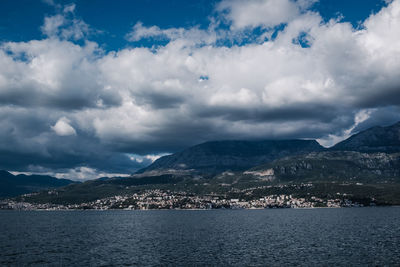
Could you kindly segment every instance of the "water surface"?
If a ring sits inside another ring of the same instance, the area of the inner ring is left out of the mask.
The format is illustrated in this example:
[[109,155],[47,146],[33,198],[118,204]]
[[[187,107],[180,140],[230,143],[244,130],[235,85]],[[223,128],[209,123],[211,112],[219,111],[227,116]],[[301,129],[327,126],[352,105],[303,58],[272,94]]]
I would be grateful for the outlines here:
[[400,208],[386,208],[316,209],[225,210],[191,211],[43,211],[0,211],[0,266],[48,265],[53,266],[154,266],[161,265],[200,266],[209,265],[242,266],[317,265],[321,266],[348,265],[398,265],[400,261]]

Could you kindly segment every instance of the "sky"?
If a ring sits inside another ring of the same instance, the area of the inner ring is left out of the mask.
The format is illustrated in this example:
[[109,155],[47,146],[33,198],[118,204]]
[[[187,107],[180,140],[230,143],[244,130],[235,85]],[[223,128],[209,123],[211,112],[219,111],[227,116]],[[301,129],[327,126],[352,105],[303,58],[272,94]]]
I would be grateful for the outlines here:
[[400,120],[400,0],[251,0],[178,0],[106,1],[102,0],[68,1],[2,0],[0,7],[0,169],[16,172],[49,174],[59,178],[85,180],[99,177],[128,175],[149,164],[159,157],[205,141],[235,139],[257,140],[266,139],[315,139],[327,148],[359,131],[378,125],[390,125]]

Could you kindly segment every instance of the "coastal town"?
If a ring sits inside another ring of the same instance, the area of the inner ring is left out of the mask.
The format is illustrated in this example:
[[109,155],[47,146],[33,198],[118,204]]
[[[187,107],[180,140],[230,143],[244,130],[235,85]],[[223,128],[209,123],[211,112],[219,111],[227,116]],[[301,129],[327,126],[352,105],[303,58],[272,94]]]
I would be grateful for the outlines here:
[[[137,193],[129,195],[119,195],[78,204],[69,204],[65,205],[45,203],[31,203],[9,199],[0,202],[0,209],[15,210],[142,210],[199,209],[203,210],[210,209],[257,209],[280,208],[309,208],[326,207],[330,208],[351,207],[360,207],[364,205],[341,197],[334,199],[324,199],[313,196],[306,198],[295,197],[291,195],[280,194],[276,195],[268,195],[255,199],[247,200],[239,198],[225,198],[224,196],[212,194],[208,195],[200,196],[184,192],[177,192],[155,189],[157,190],[147,190],[141,193]],[[56,193],[54,190],[47,193],[52,194]]]

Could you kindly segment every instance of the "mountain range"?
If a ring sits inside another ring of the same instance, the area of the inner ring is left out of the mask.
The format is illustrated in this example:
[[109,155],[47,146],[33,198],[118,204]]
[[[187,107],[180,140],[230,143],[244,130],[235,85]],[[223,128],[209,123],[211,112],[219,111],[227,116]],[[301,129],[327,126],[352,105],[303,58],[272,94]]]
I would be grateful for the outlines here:
[[290,156],[282,158],[276,160],[254,168],[258,172],[264,172],[267,170],[274,175],[272,176],[280,181],[306,180],[311,181],[332,181],[332,180],[387,183],[388,182],[400,182],[400,122],[393,125],[385,127],[373,127],[354,135],[330,148],[323,151]]
[[[313,160],[326,161],[327,164],[333,164],[332,159],[346,161],[349,169],[351,164],[359,165],[360,159],[367,161],[381,161],[381,158],[387,158],[383,153],[393,153],[400,152],[400,122],[393,125],[385,127],[374,127],[356,134],[330,148],[324,148],[316,140],[283,140],[251,141],[218,141],[208,142],[194,146],[174,154],[162,157],[149,166],[136,173],[142,175],[158,175],[162,173],[191,173],[210,174],[214,175],[226,171],[242,171],[277,160],[275,164],[281,164],[284,157],[286,162],[291,160],[296,161],[309,161]],[[351,151],[360,153],[339,153],[339,151]],[[361,153],[376,153],[381,151],[381,154],[366,155]],[[331,169],[331,175],[336,175],[336,169]],[[360,165],[360,168],[366,171],[365,166]]]
[[[362,194],[368,194],[376,189],[381,195],[385,195],[383,202],[400,203],[399,195],[400,173],[400,123],[385,127],[374,127],[358,133],[330,148],[321,147],[316,140],[273,140],[251,141],[236,140],[206,142],[186,149],[180,152],[160,158],[150,165],[127,178],[120,178],[100,179],[83,183],[73,184],[69,181],[62,181],[70,185],[57,189],[57,194],[49,194],[45,191],[32,197],[31,201],[55,203],[78,203],[116,195],[127,194],[147,189],[155,189],[178,190],[199,194],[222,193],[271,185],[294,183],[315,183],[328,185],[318,187],[328,191],[322,194],[330,194],[329,190],[347,190],[331,186],[332,183],[342,186],[349,184],[361,184],[351,190],[361,190]],[[32,190],[33,186],[24,186],[25,190]],[[392,191],[388,197],[384,194],[387,190]],[[362,187],[364,183],[369,185]]]
[[316,140],[287,140],[237,141],[230,140],[226,141],[216,141],[208,142],[191,147],[180,152],[162,157],[149,166],[136,173],[146,173],[148,174],[172,171],[187,170],[203,174],[209,174],[214,175],[227,170],[233,171],[244,170],[260,164],[272,161],[286,156],[303,154],[316,151],[321,151],[324,149]]

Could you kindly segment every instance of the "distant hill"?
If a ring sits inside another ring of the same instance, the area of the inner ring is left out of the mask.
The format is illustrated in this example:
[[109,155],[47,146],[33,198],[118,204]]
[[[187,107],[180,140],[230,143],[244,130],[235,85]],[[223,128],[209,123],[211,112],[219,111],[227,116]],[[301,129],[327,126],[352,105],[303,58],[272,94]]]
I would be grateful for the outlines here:
[[34,175],[26,175],[22,174],[18,175],[14,175],[4,170],[0,170],[0,198],[17,196],[18,195],[36,192],[43,190],[55,188],[68,185],[74,183],[73,181],[65,179],[58,179],[50,176]]
[[379,126],[370,128],[364,131],[360,132],[341,142],[330,148],[330,150],[341,151],[347,151],[370,152],[382,152],[391,153],[400,152],[400,122],[393,125],[385,127],[381,127]]
[[275,180],[280,182],[291,181],[336,181],[380,183],[395,182],[400,182],[400,153],[394,153],[390,154],[384,153],[363,153],[352,151],[327,151],[323,152],[315,152],[304,155],[295,156],[283,158],[267,164],[255,167],[245,173]]
[[229,170],[234,171],[243,170],[287,156],[296,155],[317,151],[321,151],[325,149],[314,140],[268,140],[266,141],[215,141],[203,143],[189,148],[174,154],[162,157],[149,166],[139,171],[138,173],[148,173],[152,172],[157,173],[170,170],[178,170],[182,171],[189,170],[204,174],[214,174]]

